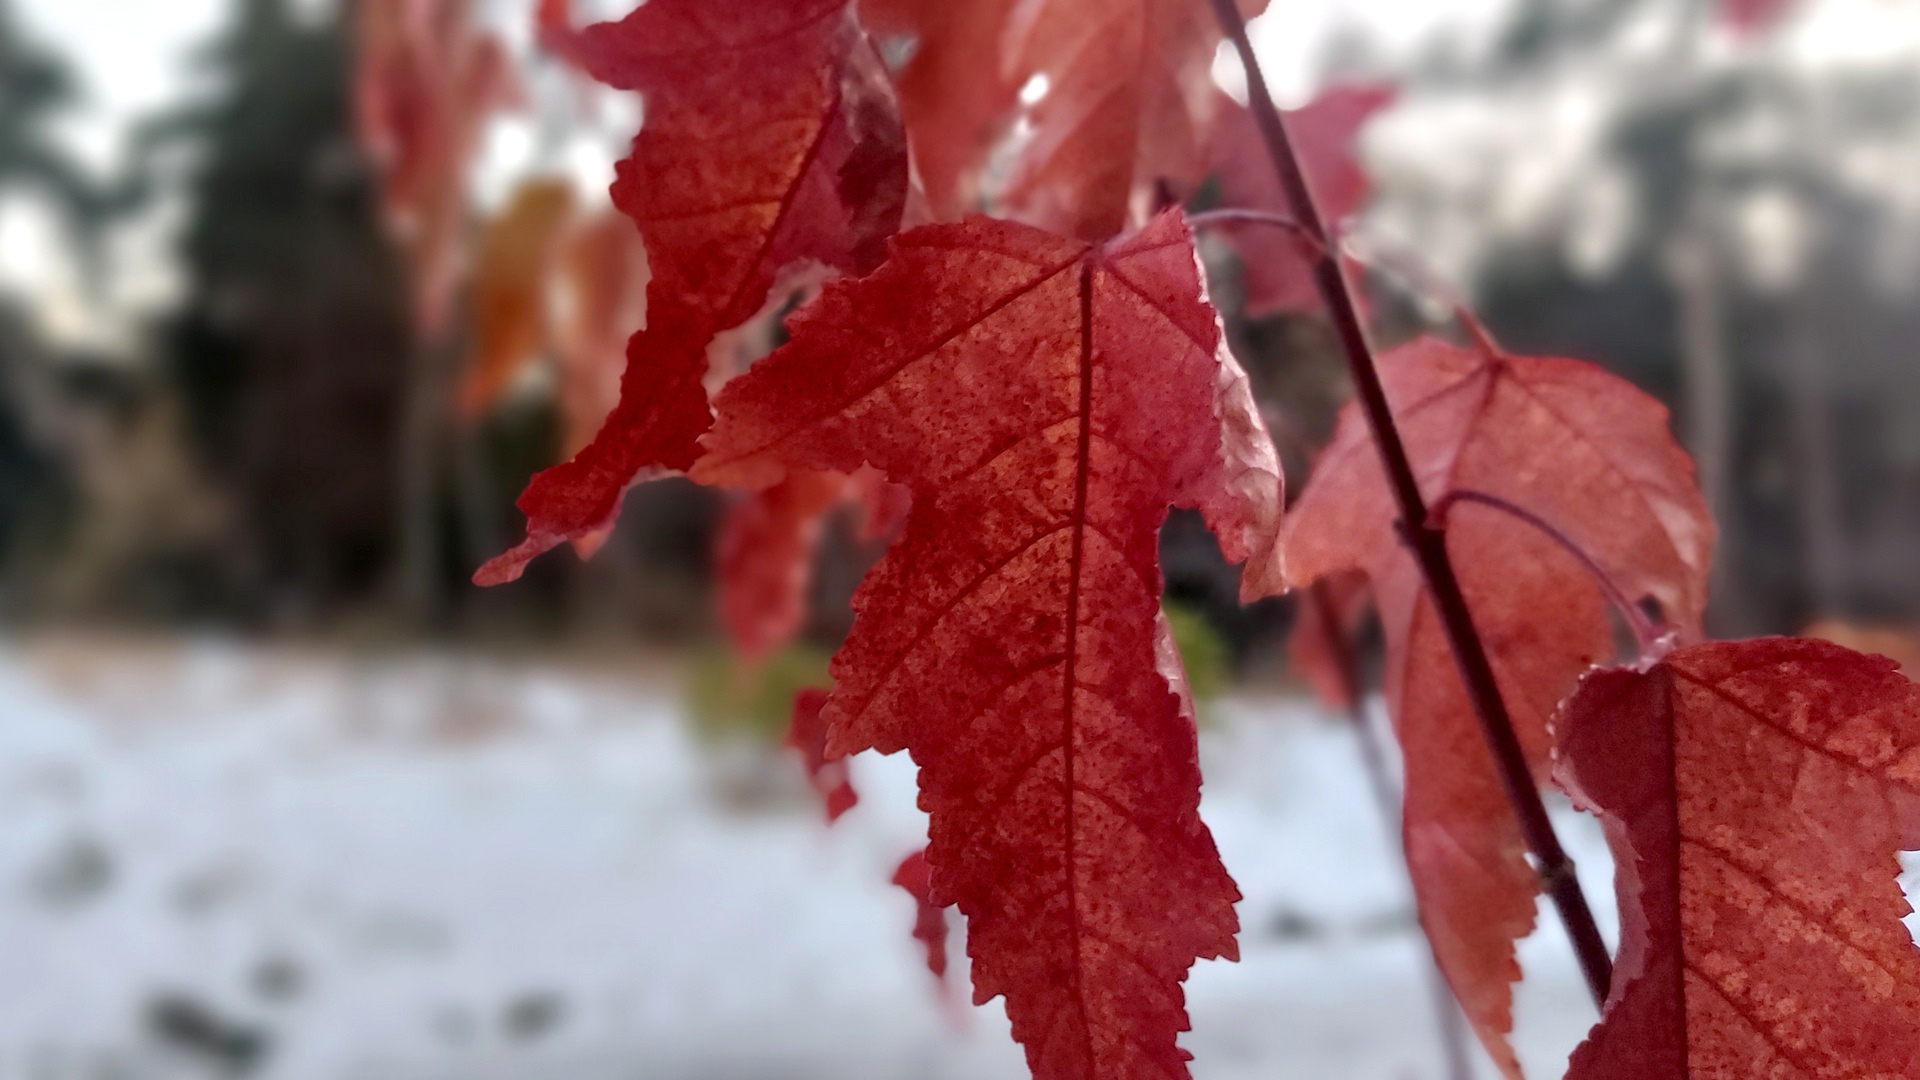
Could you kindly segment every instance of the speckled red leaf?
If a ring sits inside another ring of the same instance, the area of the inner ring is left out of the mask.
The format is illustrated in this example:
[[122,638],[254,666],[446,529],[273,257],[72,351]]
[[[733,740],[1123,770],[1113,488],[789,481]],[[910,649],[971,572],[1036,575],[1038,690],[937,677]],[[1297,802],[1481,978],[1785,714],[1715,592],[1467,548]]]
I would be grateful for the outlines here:
[[[929,814],[934,893],[966,913],[977,1001],[1001,995],[1036,1077],[1081,1079],[1184,1076],[1176,1034],[1187,1027],[1180,984],[1195,957],[1234,956],[1235,890],[1199,817],[1195,734],[1171,640],[1159,615],[1158,531],[1170,503],[1201,506],[1232,558],[1268,549],[1279,507],[1277,461],[1204,294],[1189,234],[1175,213],[1131,237],[1096,247],[1007,222],[977,219],[905,232],[874,275],[832,284],[791,320],[792,340],[724,390],[696,479],[764,488],[795,470],[875,466],[913,491],[904,531],[855,596],[856,624],[833,664],[836,688],[827,706],[831,750],[912,750]],[[1253,590],[1276,583],[1265,563],[1248,573]]]
[[822,799],[827,821],[831,823],[859,802],[857,793],[851,784],[848,768],[843,756],[829,753],[827,746],[827,727],[821,711],[828,698],[827,692],[817,688],[803,688],[796,693],[791,721],[785,745],[800,752],[811,785]]
[[[1396,91],[1388,85],[1347,85],[1328,88],[1304,108],[1287,112],[1288,132],[1303,163],[1320,212],[1327,221],[1338,222],[1361,209],[1370,191],[1370,178],[1353,150],[1357,135],[1370,117],[1393,101]],[[1292,235],[1264,226],[1240,226],[1224,233],[1242,259],[1246,314],[1257,317],[1284,311],[1310,312],[1322,309],[1309,255]],[[1209,145],[1210,169],[1219,182],[1222,206],[1294,215],[1247,108],[1221,94],[1217,120]]]
[[[1396,538],[1396,514],[1377,455],[1358,413],[1350,406],[1290,517],[1283,540],[1289,580],[1298,586],[1347,569],[1367,572],[1387,642],[1386,698],[1407,761],[1405,843],[1423,920],[1440,964],[1489,1052],[1510,1076],[1519,1072],[1504,1035],[1511,1027],[1511,981],[1519,974],[1511,943],[1533,927],[1536,885],[1522,841],[1418,570]],[[1652,596],[1681,627],[1699,627],[1713,529],[1687,457],[1668,432],[1666,409],[1628,384],[1592,365],[1573,360],[1494,356],[1426,338],[1384,356],[1381,374],[1425,495],[1434,504],[1449,490],[1474,490],[1502,498],[1546,520],[1597,563],[1631,597]],[[1611,654],[1611,634],[1600,592],[1582,565],[1534,527],[1481,504],[1462,503],[1448,515],[1448,548],[1521,740],[1537,769],[1545,769],[1548,717],[1587,666]]]
[[981,196],[980,174],[992,149],[1011,127],[1020,86],[1002,69],[1001,50],[1007,20],[1017,0],[860,0],[861,15],[876,36],[905,35],[914,39],[912,51],[895,76],[915,167],[933,213],[945,219],[977,207]]
[[354,115],[357,138],[380,174],[383,215],[407,255],[415,329],[431,338],[447,329],[453,293],[461,272],[461,239],[467,223],[466,169],[477,147],[482,123],[492,111],[511,99],[512,83],[505,53],[496,39],[476,28],[470,0],[364,0],[354,5],[355,31]]
[[897,869],[891,882],[906,891],[916,901],[916,918],[912,936],[922,943],[927,953],[927,967],[936,978],[944,981],[948,965],[946,945],[948,934],[945,906],[934,902],[931,881],[931,868],[924,849],[907,856]]
[[1898,884],[1898,851],[1920,848],[1920,689],[1896,672],[1893,662],[1810,639],[1768,639],[1686,647],[1643,670],[1606,670],[1587,675],[1556,721],[1560,740],[1557,776],[1581,802],[1602,813],[1617,856],[1623,942],[1604,1018],[1573,1056],[1568,1080],[1705,1080],[1726,1077],[1913,1077],[1920,1074],[1920,955],[1902,918],[1911,910]]
[[[1218,100],[1210,70],[1222,32],[1207,0],[1019,0],[1008,25],[1004,56],[1014,85],[1023,85],[1036,76],[1046,76],[1049,90],[1026,114],[1032,135],[1019,154],[1005,197],[1030,221],[1091,240],[1109,237],[1124,225],[1137,192],[1163,179],[1182,184],[1198,181],[1205,168],[1205,141]],[[1250,18],[1265,8],[1267,0],[1239,0],[1243,14]]]
[[761,658],[791,639],[804,619],[807,587],[826,512],[852,492],[847,477],[837,473],[803,471],[793,473],[772,488],[742,495],[728,507],[717,536],[715,568],[722,626],[736,649],[750,660]]
[[619,403],[594,439],[571,460],[537,475],[519,501],[529,520],[527,541],[482,568],[475,579],[486,584],[512,580],[539,552],[612,523],[624,489],[644,468],[686,469],[711,418],[702,383],[708,347],[717,334],[745,322],[762,307],[782,270],[804,260],[859,272],[876,263],[899,220],[906,194],[906,150],[889,79],[855,19],[851,0],[650,0],[624,19],[572,33],[562,26],[565,4],[542,7],[543,33],[548,42],[602,82],[644,94],[645,122],[612,187],[614,204],[638,223],[651,267],[646,328],[631,340]]

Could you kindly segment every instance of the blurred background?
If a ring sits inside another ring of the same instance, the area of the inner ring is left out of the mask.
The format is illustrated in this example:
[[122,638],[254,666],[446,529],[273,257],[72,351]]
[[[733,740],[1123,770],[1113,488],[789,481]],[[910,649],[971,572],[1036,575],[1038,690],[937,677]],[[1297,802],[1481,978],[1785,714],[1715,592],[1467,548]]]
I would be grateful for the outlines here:
[[[595,559],[549,554],[514,586],[479,591],[467,576],[520,537],[512,500],[529,475],[579,446],[611,403],[622,340],[644,319],[645,256],[604,195],[640,105],[585,82],[533,46],[531,0],[434,3],[437,84],[374,86],[367,73],[390,46],[373,0],[0,0],[0,1078],[409,1077],[966,1080],[1025,1075],[998,1006],[965,1007],[964,956],[944,984],[927,972],[895,866],[925,841],[908,761],[855,759],[860,804],[830,831],[784,734],[794,690],[821,684],[858,578],[882,549],[849,514],[823,519],[802,609],[743,654],[715,567],[743,508],[677,479],[639,485]],[[1920,6],[1906,0],[1277,0],[1254,34],[1283,106],[1344,82],[1395,87],[1358,142],[1373,184],[1362,233],[1419,254],[1466,295],[1510,350],[1596,360],[1670,403],[1721,526],[1711,624],[1720,637],[1807,630],[1906,659],[1920,608]],[[1410,901],[1363,753],[1380,735],[1316,704],[1284,656],[1291,602],[1235,605],[1236,578],[1195,520],[1176,515],[1162,537],[1170,613],[1203,701],[1204,813],[1243,892],[1244,963],[1201,963],[1190,980],[1196,1077],[1451,1077]],[[1329,331],[1311,314],[1230,320],[1297,488],[1347,389]],[[1552,917],[1524,948],[1518,1044],[1535,1074],[1554,1077],[1593,1015]],[[406,92],[449,95],[431,150],[381,109]],[[1593,897],[1611,899],[1605,850],[1590,823],[1559,809]],[[1445,317],[1380,280],[1377,317],[1389,339]],[[1226,249],[1207,252],[1223,308],[1233,309],[1238,270]]]

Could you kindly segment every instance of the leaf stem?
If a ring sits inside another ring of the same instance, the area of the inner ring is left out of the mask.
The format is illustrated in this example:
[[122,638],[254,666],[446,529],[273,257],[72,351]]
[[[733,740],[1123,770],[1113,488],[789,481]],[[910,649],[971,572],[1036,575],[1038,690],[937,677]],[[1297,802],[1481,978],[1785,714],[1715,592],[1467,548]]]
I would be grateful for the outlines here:
[[1399,509],[1401,532],[1421,571],[1542,884],[1565,925],[1584,976],[1597,1005],[1605,1002],[1611,983],[1611,959],[1567,855],[1552,826],[1448,554],[1444,531],[1432,523],[1386,395],[1349,285],[1327,239],[1328,235],[1281,115],[1272,100],[1234,0],[1210,0],[1223,32],[1232,42],[1245,69],[1250,110],[1298,222],[1320,243],[1313,274],[1342,346],[1360,402]]
[[1480,505],[1499,511],[1530,526],[1550,539],[1581,564],[1633,632],[1643,652],[1650,648],[1665,631],[1662,627],[1656,626],[1602,566],[1570,537],[1544,518],[1502,497],[1472,489],[1452,489],[1431,506],[1428,519],[1436,529],[1443,529],[1452,506],[1462,502]]
[[1325,246],[1321,239],[1312,234],[1298,221],[1287,215],[1266,211],[1247,209],[1223,208],[1189,214],[1187,220],[1194,228],[1227,227],[1252,224],[1279,228],[1287,231],[1305,248],[1309,257],[1318,258],[1325,254]]

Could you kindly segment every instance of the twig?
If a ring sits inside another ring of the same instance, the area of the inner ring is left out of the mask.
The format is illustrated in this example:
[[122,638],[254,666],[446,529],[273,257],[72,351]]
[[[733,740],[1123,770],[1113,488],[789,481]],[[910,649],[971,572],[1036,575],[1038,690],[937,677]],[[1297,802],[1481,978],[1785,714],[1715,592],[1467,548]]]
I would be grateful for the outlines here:
[[1668,629],[1655,625],[1603,567],[1571,538],[1546,519],[1502,497],[1471,489],[1453,489],[1430,507],[1429,520],[1435,529],[1443,529],[1451,508],[1458,503],[1471,503],[1497,510],[1530,526],[1550,539],[1580,563],[1631,629],[1643,651],[1651,647]]
[[[1300,616],[1315,618],[1329,650],[1347,702],[1348,721],[1353,728],[1373,796],[1393,850],[1405,852],[1398,826],[1401,816],[1402,797],[1388,765],[1388,755],[1365,712],[1362,686],[1350,640],[1323,582],[1317,582],[1305,595]],[[1465,1023],[1436,956],[1426,971],[1449,1080],[1471,1080],[1472,1070],[1468,1055]]]
[[1323,254],[1314,261],[1314,276],[1345,353],[1359,399],[1399,509],[1401,534],[1420,568],[1542,884],[1563,921],[1596,1005],[1606,1001],[1611,983],[1611,959],[1572,866],[1552,827],[1448,554],[1443,531],[1433,525],[1387,399],[1349,284],[1326,239],[1328,235],[1280,114],[1271,97],[1234,0],[1210,0],[1223,31],[1233,43],[1245,69],[1250,109],[1298,222],[1319,241]]
[[1318,258],[1325,253],[1325,245],[1298,221],[1284,214],[1248,209],[1227,208],[1197,212],[1187,216],[1190,225],[1197,228],[1257,225],[1279,228],[1289,232],[1306,250],[1309,257]]

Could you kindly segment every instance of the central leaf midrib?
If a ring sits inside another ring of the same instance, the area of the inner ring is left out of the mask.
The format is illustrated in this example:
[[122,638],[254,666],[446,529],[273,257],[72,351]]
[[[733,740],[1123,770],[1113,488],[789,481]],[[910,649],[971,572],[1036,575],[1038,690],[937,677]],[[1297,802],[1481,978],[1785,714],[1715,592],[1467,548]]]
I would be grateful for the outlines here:
[[1063,858],[1067,907],[1071,923],[1070,941],[1075,993],[1089,1076],[1093,1074],[1093,1040],[1088,1015],[1081,940],[1084,930],[1077,894],[1075,786],[1076,744],[1077,646],[1080,585],[1083,571],[1092,433],[1091,415],[1093,370],[1092,256],[1081,261],[1079,287],[1080,328],[1078,433],[1077,437],[1074,505],[1070,518],[1072,530],[1068,572],[1063,679]]

